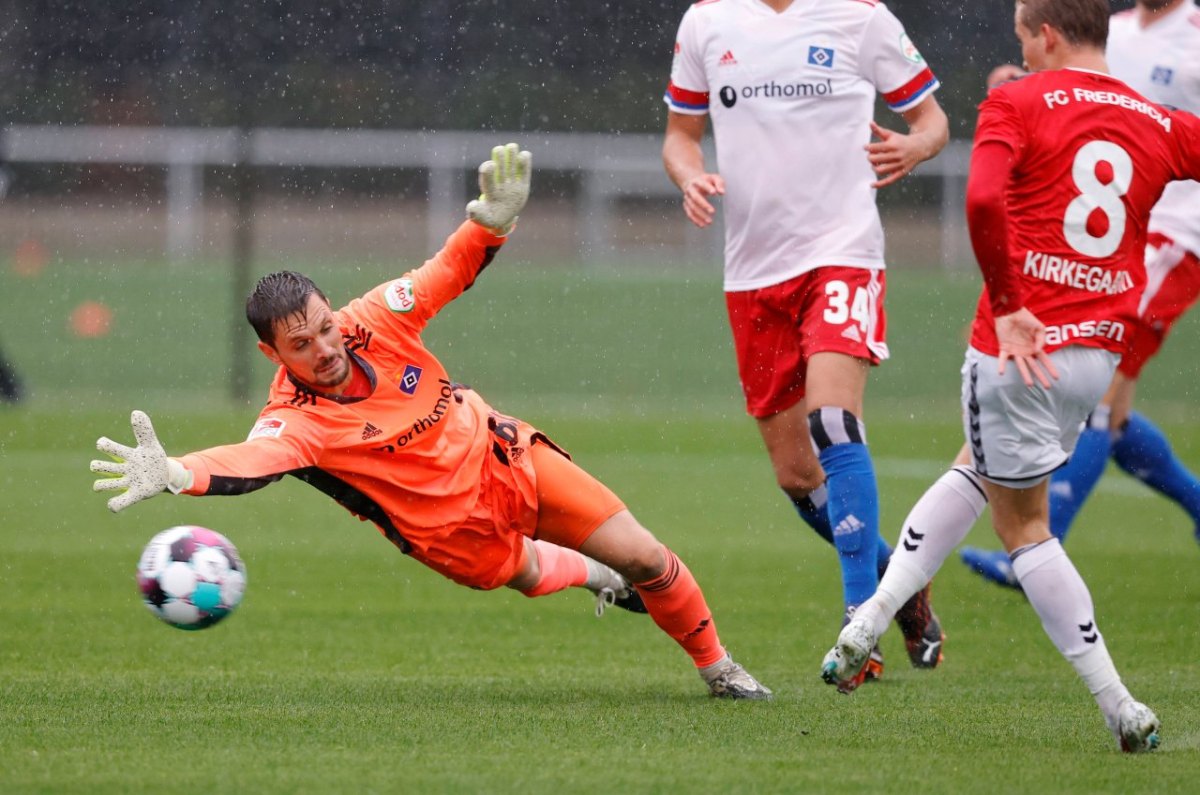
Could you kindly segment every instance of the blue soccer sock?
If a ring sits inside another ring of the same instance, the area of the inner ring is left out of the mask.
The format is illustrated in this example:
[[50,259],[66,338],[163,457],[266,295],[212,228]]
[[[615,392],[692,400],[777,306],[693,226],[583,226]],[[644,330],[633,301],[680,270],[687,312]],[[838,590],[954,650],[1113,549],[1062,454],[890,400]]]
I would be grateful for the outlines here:
[[1149,419],[1133,411],[1113,444],[1113,458],[1122,469],[1180,505],[1190,515],[1200,539],[1200,482],[1175,455],[1165,435]]
[[879,514],[876,478],[865,440],[864,426],[854,415],[837,408],[825,407],[808,414],[810,430],[819,451],[819,458],[827,478],[829,521],[842,568],[844,600],[847,607],[859,605],[873,594],[878,584]]
[[1107,407],[1098,407],[1088,421],[1067,464],[1053,473],[1049,488],[1050,507],[1049,511],[1050,531],[1054,537],[1064,542],[1074,519],[1103,473],[1110,453],[1111,439],[1108,427],[1109,413]]
[[[823,484],[804,497],[790,499],[800,517],[823,539],[830,544],[834,544],[832,529],[830,525],[827,506],[828,500],[827,486]],[[892,548],[881,536],[878,541],[877,556],[877,573],[881,579],[892,554]]]

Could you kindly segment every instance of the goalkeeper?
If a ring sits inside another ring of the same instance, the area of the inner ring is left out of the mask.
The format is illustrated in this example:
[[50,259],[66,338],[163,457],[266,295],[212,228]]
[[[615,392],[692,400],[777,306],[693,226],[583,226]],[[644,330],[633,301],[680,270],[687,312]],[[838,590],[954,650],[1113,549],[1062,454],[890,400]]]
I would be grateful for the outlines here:
[[421,332],[436,313],[470,286],[503,245],[529,195],[531,155],[512,144],[497,148],[479,170],[482,197],[467,204],[468,218],[430,261],[335,310],[311,279],[287,270],[262,277],[247,299],[246,312],[264,355],[278,366],[267,403],[245,441],[168,458],[146,414],[132,413],[135,448],[101,437],[96,447],[116,460],[92,462],[91,471],[108,476],[94,482],[95,491],[122,491],[107,502],[114,513],[165,491],[194,495],[241,495],[291,475],[321,490],[361,519],[372,521],[397,548],[457,583],[484,590],[507,586],[533,598],[576,586],[595,593],[600,614],[607,603],[646,613],[689,654],[713,696],[763,700],[772,694],[730,657],[720,642],[705,598],[687,567],[636,520],[612,491],[572,462],[569,456],[536,428],[492,409],[475,391],[455,383],[421,341]]

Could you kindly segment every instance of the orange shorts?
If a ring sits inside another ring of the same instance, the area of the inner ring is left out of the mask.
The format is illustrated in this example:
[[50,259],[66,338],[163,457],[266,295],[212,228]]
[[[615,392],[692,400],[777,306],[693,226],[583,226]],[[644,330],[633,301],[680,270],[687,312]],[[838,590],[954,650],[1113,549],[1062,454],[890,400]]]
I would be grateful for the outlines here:
[[491,449],[484,465],[479,500],[465,522],[441,529],[413,540],[412,556],[457,583],[487,591],[507,584],[526,564],[525,538],[537,538],[577,550],[603,522],[626,507],[610,489],[570,460],[569,455],[531,425],[494,412],[489,417]]
[[758,289],[726,293],[726,303],[732,331],[739,373],[749,415],[762,419],[796,405],[806,394],[807,359],[817,352],[836,352],[867,360],[873,365],[888,357],[884,300],[886,284],[884,271],[842,266],[823,266],[778,284]]

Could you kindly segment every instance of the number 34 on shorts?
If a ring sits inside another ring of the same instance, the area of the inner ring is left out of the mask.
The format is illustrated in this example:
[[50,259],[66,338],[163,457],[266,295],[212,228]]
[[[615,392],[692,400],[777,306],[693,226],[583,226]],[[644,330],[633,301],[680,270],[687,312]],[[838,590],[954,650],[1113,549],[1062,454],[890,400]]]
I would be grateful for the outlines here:
[[883,271],[844,267],[817,268],[812,274],[817,277],[801,325],[807,356],[820,352],[841,352],[876,363],[888,357],[886,342],[886,317],[884,311],[885,280]]

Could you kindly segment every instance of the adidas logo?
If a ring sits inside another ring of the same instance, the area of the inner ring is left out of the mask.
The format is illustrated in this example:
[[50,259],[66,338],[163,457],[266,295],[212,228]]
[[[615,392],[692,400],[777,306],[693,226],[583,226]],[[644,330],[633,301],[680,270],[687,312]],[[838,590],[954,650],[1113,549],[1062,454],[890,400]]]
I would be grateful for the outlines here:
[[718,62],[718,66],[720,67],[724,66],[737,65],[737,61],[731,50],[727,50],[721,57]]
[[364,425],[361,438],[365,441],[378,436],[384,432],[369,422]]
[[865,528],[865,524],[852,514],[848,516],[833,529],[833,536],[838,537],[848,535],[859,531]]
[[849,325],[841,334],[842,337],[858,342],[862,342],[862,338],[858,325]]

